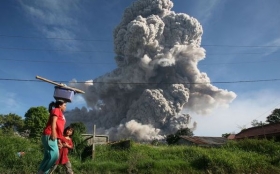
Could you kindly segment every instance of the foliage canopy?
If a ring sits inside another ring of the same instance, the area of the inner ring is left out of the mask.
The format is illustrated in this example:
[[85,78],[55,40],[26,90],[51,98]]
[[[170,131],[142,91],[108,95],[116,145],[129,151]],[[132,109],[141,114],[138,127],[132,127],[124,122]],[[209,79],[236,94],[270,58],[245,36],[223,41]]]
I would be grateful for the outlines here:
[[38,106],[40,107],[32,107],[26,112],[25,117],[24,124],[25,122],[25,129],[30,130],[29,138],[39,139],[41,136],[43,129],[45,126],[47,122],[49,117],[49,114],[48,109],[42,106]]
[[6,115],[0,115],[0,127],[4,134],[5,133],[11,133],[19,131],[21,131],[24,125],[24,121],[23,121],[22,117],[12,113],[10,113]]
[[280,109],[279,108],[275,108],[277,109],[274,109],[272,113],[268,116],[266,122],[270,123],[269,124],[273,123],[277,123],[280,122]]
[[180,138],[180,136],[193,136],[193,131],[192,133],[191,129],[187,128],[181,128],[183,129],[179,129],[175,134],[171,134],[167,136],[166,140],[169,145],[174,144],[176,144]]

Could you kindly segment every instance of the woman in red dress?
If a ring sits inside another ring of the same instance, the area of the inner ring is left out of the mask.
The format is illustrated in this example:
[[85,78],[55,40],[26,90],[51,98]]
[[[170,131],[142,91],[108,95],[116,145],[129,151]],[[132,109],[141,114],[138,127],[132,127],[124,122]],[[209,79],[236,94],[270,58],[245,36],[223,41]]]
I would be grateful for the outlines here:
[[66,102],[63,100],[56,100],[56,102],[51,102],[49,105],[49,113],[50,113],[48,121],[45,128],[44,127],[42,138],[41,136],[42,143],[44,147],[44,157],[41,163],[37,174],[48,174],[50,169],[54,165],[57,160],[59,156],[58,139],[64,140],[63,132],[65,123],[66,121],[63,113],[66,109]]

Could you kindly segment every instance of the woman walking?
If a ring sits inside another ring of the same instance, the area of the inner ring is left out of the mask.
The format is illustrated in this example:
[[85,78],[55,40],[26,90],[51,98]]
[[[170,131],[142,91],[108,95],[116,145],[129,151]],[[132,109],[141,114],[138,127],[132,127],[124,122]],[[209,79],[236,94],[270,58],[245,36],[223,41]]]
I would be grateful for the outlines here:
[[64,135],[63,137],[63,132],[66,121],[64,116],[63,113],[66,109],[66,102],[63,100],[58,100],[55,102],[51,102],[49,105],[49,109],[50,115],[47,123],[46,126],[43,131],[42,140],[43,145],[44,149],[44,157],[41,163],[37,174],[48,174],[50,170],[57,160],[59,156],[58,141],[57,139],[60,139],[65,142],[66,141]]

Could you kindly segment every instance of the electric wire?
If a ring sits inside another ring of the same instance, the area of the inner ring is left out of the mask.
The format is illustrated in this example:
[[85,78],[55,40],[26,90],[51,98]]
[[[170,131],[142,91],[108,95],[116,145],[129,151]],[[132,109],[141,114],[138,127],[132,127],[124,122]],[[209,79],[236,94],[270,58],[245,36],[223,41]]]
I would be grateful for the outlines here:
[[[280,104],[280,103],[275,104],[277,105],[272,106],[272,107],[261,114],[253,119],[253,120],[251,121],[256,120],[261,117],[265,115],[263,114],[269,113],[267,112],[271,112],[271,110],[277,106],[279,106]],[[246,124],[245,125],[245,126],[251,124],[251,122]],[[276,99],[277,101],[280,99]],[[273,103],[274,103],[274,102],[273,101]]]
[[40,51],[55,52],[95,52],[108,53],[112,53],[114,52],[95,50],[73,50],[57,49],[45,49],[31,48],[27,48],[11,47],[1,47],[0,45],[0,49],[13,50],[29,51]]
[[66,61],[55,61],[39,60],[32,60],[16,59],[1,59],[0,57],[0,62],[1,60],[8,61],[15,61],[26,62],[41,63],[68,63],[83,64],[115,64],[113,63],[108,63],[92,62],[82,62]]
[[111,40],[101,39],[83,39],[79,38],[81,39],[77,38],[78,39],[72,38],[67,38],[51,37],[42,37],[28,36],[12,35],[0,35],[0,37],[16,38],[22,38],[26,39],[24,38],[33,39],[39,39],[54,40],[67,40],[72,41],[70,40],[85,41],[89,41],[98,42],[96,41],[100,42],[98,41],[107,42],[112,42]]
[[[102,62],[88,62],[78,61],[80,62],[74,61],[54,61],[42,60],[38,60],[14,59],[0,58],[0,61],[13,61],[24,62],[41,63],[67,63],[84,64],[90,64],[88,65],[97,64],[114,64],[116,63]],[[227,65],[232,64],[230,65],[237,64],[243,64],[260,63],[271,62],[280,61],[276,59],[272,59],[274,60],[269,60],[251,61],[235,62],[225,63],[221,62],[207,63],[199,63],[199,65]]]
[[[69,40],[86,41],[91,41],[96,42],[101,41],[108,42],[112,42],[112,40],[106,39],[92,39],[74,38],[69,38],[51,37],[40,37],[30,36],[12,35],[8,35],[0,34],[0,37],[17,38],[21,38],[38,39],[56,40]],[[201,44],[201,46],[212,47],[280,47],[280,45],[230,45],[212,44]]]
[[[90,82],[86,81],[82,81],[72,82],[75,83],[84,83],[109,84],[122,84],[137,85],[154,84],[191,84],[222,84],[239,83],[243,83],[260,82],[267,82],[280,81],[280,79],[260,79],[258,80],[249,80],[231,81],[218,81],[201,83],[193,82],[180,83],[176,83],[160,82],[161,83],[156,82],[152,83],[154,82],[108,82],[92,81]],[[11,81],[28,82],[42,82],[38,80],[24,79],[20,79],[4,78],[0,78],[0,81]],[[61,80],[57,81],[53,81],[56,82],[65,83],[69,83],[69,81]]]

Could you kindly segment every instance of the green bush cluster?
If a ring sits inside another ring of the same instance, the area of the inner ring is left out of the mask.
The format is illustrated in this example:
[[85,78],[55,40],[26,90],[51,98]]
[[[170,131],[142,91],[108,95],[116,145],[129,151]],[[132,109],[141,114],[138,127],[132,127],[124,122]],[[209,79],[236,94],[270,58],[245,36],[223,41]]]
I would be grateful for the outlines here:
[[[168,173],[183,174],[203,174],[207,173],[212,174],[223,174],[260,173],[264,174],[269,173],[280,173],[279,155],[280,149],[280,144],[271,140],[245,140],[241,141],[233,141],[228,143],[220,148],[210,148],[190,146],[169,146],[165,145],[159,146],[155,146],[148,144],[141,144],[133,142],[129,149],[117,149],[113,148],[109,145],[99,145],[95,147],[95,155],[94,159],[88,159],[81,161],[80,156],[75,153],[70,153],[70,159],[75,173],[83,174],[100,173],[116,174],[121,173],[139,173],[162,174]],[[39,164],[43,157],[41,143],[36,143],[24,138],[0,135],[0,173],[25,173],[27,174],[36,173]],[[26,155],[20,156],[16,155],[19,151],[24,151]],[[56,173],[60,173],[64,170],[57,170]]]
[[[1,173],[9,174],[7,173],[16,174],[20,173],[23,174],[28,174],[35,173],[33,172],[38,170],[37,169],[42,158],[42,149],[40,145],[32,143],[30,140],[23,138],[15,136],[0,136],[0,145],[1,143],[0,150],[0,173],[3,174]],[[19,155],[19,152],[24,152],[24,155]]]

